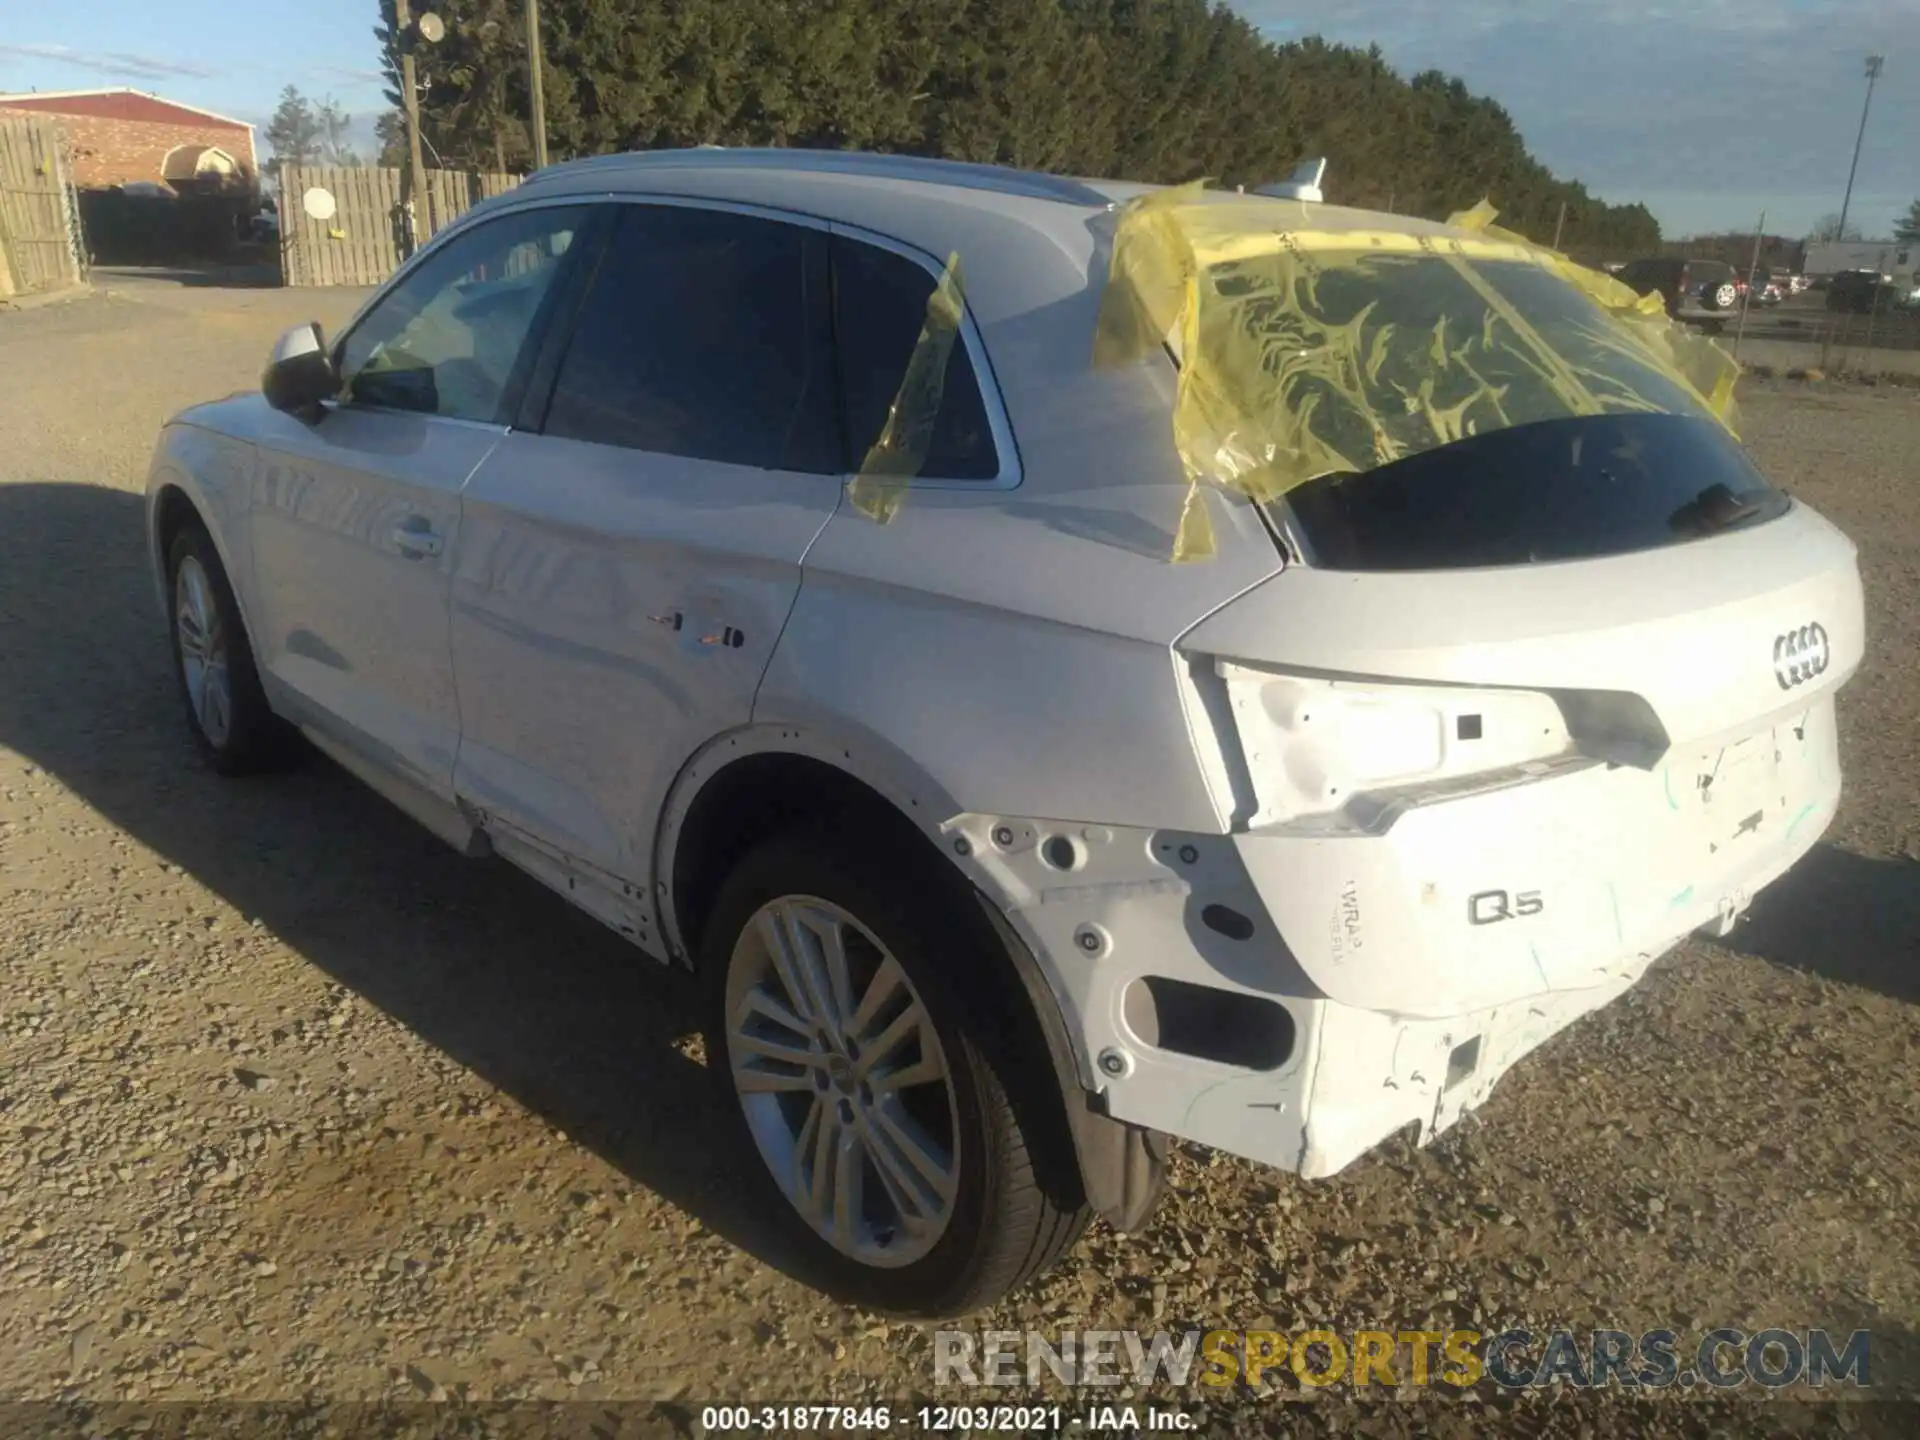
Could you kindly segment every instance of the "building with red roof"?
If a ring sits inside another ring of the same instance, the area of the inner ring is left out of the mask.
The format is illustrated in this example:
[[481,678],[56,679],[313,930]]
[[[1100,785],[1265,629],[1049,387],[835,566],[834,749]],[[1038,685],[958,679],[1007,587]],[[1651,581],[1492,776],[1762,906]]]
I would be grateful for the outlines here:
[[82,188],[105,188],[137,182],[163,183],[180,192],[236,190],[252,187],[258,170],[253,126],[238,119],[122,86],[118,88],[0,94],[0,108],[50,116],[64,134],[75,184]]

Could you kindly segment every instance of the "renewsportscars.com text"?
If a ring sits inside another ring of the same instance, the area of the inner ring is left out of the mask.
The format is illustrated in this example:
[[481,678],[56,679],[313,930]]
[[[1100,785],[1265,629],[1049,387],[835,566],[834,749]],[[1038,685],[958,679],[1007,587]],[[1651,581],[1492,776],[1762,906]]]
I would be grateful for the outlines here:
[[1445,1386],[1462,1389],[1488,1381],[1507,1389],[1549,1387],[1659,1389],[1701,1386],[1724,1390],[1750,1384],[1773,1390],[1793,1384],[1870,1386],[1870,1333],[1861,1329],[1838,1339],[1823,1329],[1747,1331],[1715,1328],[1691,1343],[1669,1328],[1646,1331],[1412,1330],[1192,1331],[936,1332],[932,1354],[936,1385],[1031,1387],[1051,1381],[1069,1386],[1151,1385],[1218,1389],[1242,1384],[1260,1391],[1290,1381],[1302,1386]]

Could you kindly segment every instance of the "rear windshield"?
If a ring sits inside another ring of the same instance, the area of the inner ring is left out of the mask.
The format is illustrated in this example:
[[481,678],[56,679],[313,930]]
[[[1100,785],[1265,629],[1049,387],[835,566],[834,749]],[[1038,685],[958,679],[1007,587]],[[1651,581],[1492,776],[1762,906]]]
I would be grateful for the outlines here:
[[1358,475],[1328,475],[1296,488],[1284,498],[1297,536],[1314,567],[1346,571],[1450,570],[1596,558],[1653,549],[1765,522],[1785,512],[1789,499],[1769,485],[1719,425],[1686,416],[1641,414],[1541,421],[1470,438]]
[[[1264,419],[1277,441],[1276,462],[1305,475],[1363,471],[1486,432],[1534,422],[1607,413],[1663,413],[1711,418],[1700,397],[1579,291],[1539,265],[1516,261],[1457,264],[1433,255],[1380,255],[1318,269],[1278,294],[1270,270],[1256,263],[1216,265],[1210,273],[1213,290],[1229,305],[1218,332],[1201,336],[1208,351],[1258,350]],[[1235,372],[1252,368],[1241,354],[1226,356]]]
[[1457,262],[1440,255],[1371,255],[1319,270],[1285,303],[1259,314],[1272,269],[1216,265],[1209,276],[1218,294],[1251,309],[1237,329],[1258,339],[1285,405],[1292,463],[1311,475],[1284,495],[1312,564],[1341,569],[1441,569],[1602,556],[1667,544],[1773,518],[1787,503],[1760,476],[1731,435],[1663,354],[1550,269],[1522,260]]

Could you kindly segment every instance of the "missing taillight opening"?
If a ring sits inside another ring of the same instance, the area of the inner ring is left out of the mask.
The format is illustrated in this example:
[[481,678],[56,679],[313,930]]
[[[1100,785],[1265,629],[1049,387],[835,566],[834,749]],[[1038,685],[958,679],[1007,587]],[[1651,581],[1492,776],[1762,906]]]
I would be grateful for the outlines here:
[[1137,978],[1127,988],[1122,1004],[1127,1025],[1144,1044],[1166,1051],[1253,1070],[1272,1071],[1284,1065],[1293,1053],[1296,1029],[1291,1013],[1276,1001],[1151,974]]

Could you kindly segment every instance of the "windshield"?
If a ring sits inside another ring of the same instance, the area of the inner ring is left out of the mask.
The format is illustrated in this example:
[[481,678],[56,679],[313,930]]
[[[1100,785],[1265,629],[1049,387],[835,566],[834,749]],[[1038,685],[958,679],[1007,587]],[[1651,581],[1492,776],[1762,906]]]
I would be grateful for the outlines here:
[[1790,500],[1766,483],[1744,452],[1717,424],[1680,415],[1634,414],[1551,420],[1499,429],[1359,474],[1325,475],[1291,490],[1283,500],[1294,539],[1316,568],[1350,571],[1450,570],[1589,559],[1659,548],[1762,524],[1786,512]]
[[1330,472],[1359,472],[1498,429],[1583,415],[1638,412],[1710,417],[1699,395],[1669,373],[1586,296],[1540,266],[1518,261],[1466,264],[1435,256],[1350,254],[1322,267],[1305,260],[1291,276],[1255,261],[1218,266],[1208,273],[1211,286],[1234,305],[1217,313],[1217,333],[1203,333],[1202,344],[1226,357],[1243,350],[1267,385],[1268,425],[1276,442],[1268,460],[1278,490]]
[[1213,552],[1211,521],[1195,487],[1207,481],[1271,502],[1322,476],[1363,473],[1484,435],[1539,423],[1619,415],[1671,415],[1730,431],[1734,363],[1714,345],[1671,323],[1661,301],[1492,226],[1489,206],[1455,217],[1452,231],[1322,230],[1316,206],[1213,194],[1190,185],[1134,201],[1120,219],[1095,342],[1095,364],[1123,363],[1165,343],[1181,368],[1173,416],[1174,439],[1190,487],[1173,558],[1200,559]]

